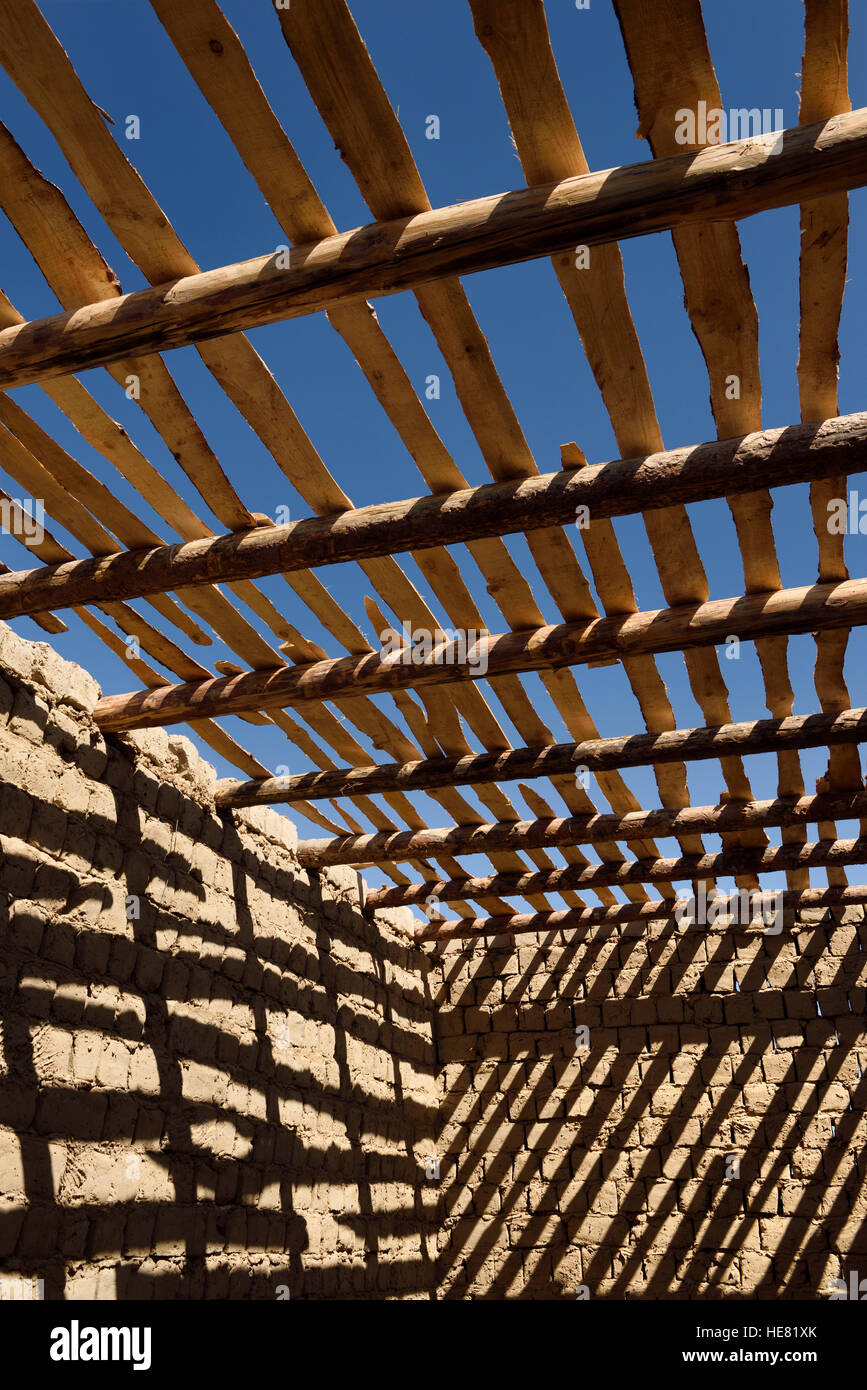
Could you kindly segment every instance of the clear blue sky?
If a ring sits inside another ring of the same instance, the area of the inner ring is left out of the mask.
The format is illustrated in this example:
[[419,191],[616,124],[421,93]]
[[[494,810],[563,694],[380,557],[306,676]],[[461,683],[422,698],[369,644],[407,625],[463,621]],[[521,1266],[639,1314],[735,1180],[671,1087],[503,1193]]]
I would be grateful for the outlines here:
[[[198,262],[205,268],[269,251],[286,239],[145,0],[44,0],[43,9],[95,101],[116,119],[116,135]],[[490,64],[475,38],[466,1],[355,0],[352,11],[400,118],[434,205],[520,186],[521,173]],[[541,471],[558,468],[560,443],[576,439],[592,463],[617,456],[611,428],[550,263],[543,261],[469,277],[465,286]],[[250,334],[331,471],[358,505],[425,491],[414,466],[342,341],[319,315]],[[714,437],[706,371],[686,314],[670,236],[663,234],[623,244],[627,288],[666,444],[673,446]],[[632,84],[612,6],[604,0],[579,13],[570,0],[548,0],[547,13],[558,65],[591,168],[605,168],[650,157],[647,145],[636,140]],[[783,107],[786,125],[796,125],[804,14],[798,0],[716,0],[705,5],[706,25],[725,107]],[[223,8],[245,44],[263,87],[338,226],[350,229],[371,217],[302,83],[268,0],[227,0]],[[739,227],[759,314],[765,426],[797,421],[799,213],[793,208],[756,216]],[[298,518],[309,511],[190,348],[165,359],[196,417],[250,509],[272,514],[283,504]],[[378,302],[376,312],[421,395],[429,373],[441,375],[442,397],[426,406],[445,443],[471,483],[490,479],[432,338],[409,294]],[[71,173],[55,143],[4,73],[0,73],[1,117],[38,167],[59,186],[127,290],[144,283]],[[864,409],[867,193],[851,197],[850,267],[841,334],[840,410]],[[784,585],[812,582],[818,560],[805,486],[777,492],[773,521]],[[743,575],[730,512],[722,500],[689,508],[714,598],[741,592]],[[68,449],[161,533],[167,528],[34,386],[14,396]],[[639,731],[642,718],[625,676],[618,667],[575,672],[586,703],[602,735]],[[90,390],[186,498],[201,504],[144,415],[103,372],[84,376]],[[23,244],[0,214],[0,283],[23,314],[37,318],[59,307]],[[54,640],[59,652],[88,666],[108,693],[134,687],[129,670],[70,615],[70,633]],[[615,523],[642,609],[664,605],[642,521],[632,518]],[[723,661],[734,719],[765,714],[763,687],[752,646],[737,663]],[[267,764],[305,771],[309,762],[278,733],[229,719],[226,726]],[[372,588],[358,570],[343,567],[319,574],[367,636],[373,635],[361,600]],[[818,708],[813,679],[815,644],[805,635],[789,642],[796,713]],[[852,17],[850,85],[853,106],[867,105],[867,6],[855,4]],[[679,654],[658,661],[680,725],[702,724]],[[344,654],[279,579],[261,585],[303,632],[335,655]],[[723,785],[718,764],[694,764],[689,775],[693,803],[717,801]],[[491,631],[504,626],[465,551],[455,552]],[[863,703],[864,637],[857,629],[850,641],[847,674],[853,703]],[[558,616],[521,539],[509,542],[550,622]],[[766,756],[748,764],[756,795],[776,793],[775,765]],[[527,686],[558,739],[567,734],[536,676]],[[658,793],[649,769],[626,777],[645,806],[658,805]],[[864,575],[866,537],[847,538],[849,571]],[[0,535],[0,558],[15,569],[28,565],[23,549]],[[819,751],[803,756],[808,792],[825,765]],[[141,140],[123,140],[123,119],[133,112],[141,117]],[[424,797],[417,801],[428,823],[444,823],[444,813]],[[440,115],[441,140],[425,140],[425,117]],[[205,661],[233,656],[217,644],[195,653]],[[13,624],[27,637],[41,636],[29,621]],[[423,577],[407,562],[413,581],[427,595]],[[21,489],[0,473],[0,482],[15,496]],[[515,788],[506,788],[523,814],[526,810]],[[297,816],[302,834],[320,833]]]

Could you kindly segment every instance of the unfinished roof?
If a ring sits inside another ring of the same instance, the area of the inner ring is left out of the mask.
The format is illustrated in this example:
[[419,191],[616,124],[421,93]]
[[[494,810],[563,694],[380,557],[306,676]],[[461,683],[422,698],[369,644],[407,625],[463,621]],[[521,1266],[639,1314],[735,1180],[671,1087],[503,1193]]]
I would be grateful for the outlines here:
[[[432,209],[408,140],[344,0],[265,5],[370,213],[365,227],[336,227],[258,80],[241,40],[213,0],[150,0],[170,42],[228,135],[286,238],[276,249],[249,245],[241,262],[201,269],[133,165],[137,144],[111,125],[33,0],[0,0],[0,56],[9,76],[51,133],[72,172],[66,190],[45,178],[5,126],[0,126],[0,204],[64,312],[41,317],[0,293],[0,388],[38,385],[105,464],[101,478],[75,459],[15,397],[0,393],[0,466],[18,490],[0,492],[5,530],[32,553],[26,569],[0,573],[0,619],[28,616],[56,637],[69,609],[129,667],[140,688],[103,697],[96,720],[106,732],[182,722],[243,776],[220,791],[223,806],[287,802],[330,837],[301,844],[302,863],[378,865],[394,886],[369,892],[368,905],[418,904],[431,919],[425,939],[626,922],[671,914],[687,885],[733,880],[742,890],[784,881],[789,907],[867,900],[845,868],[867,862],[867,806],[858,747],[867,736],[867,709],[851,709],[843,662],[867,617],[867,579],[850,577],[844,558],[847,477],[864,469],[867,413],[839,415],[837,341],[847,266],[848,190],[867,184],[867,109],[852,111],[847,91],[847,0],[807,0],[798,127],[763,129],[761,110],[725,113],[698,0],[656,0],[614,0],[650,159],[591,173],[555,62],[542,0],[469,0],[477,38],[493,68],[525,185]],[[591,466],[581,449],[581,411],[559,457],[536,459],[495,364],[497,356],[458,276],[550,257],[620,454]],[[291,380],[279,382],[245,333],[271,323],[291,342],[298,318],[321,312],[345,343],[430,493],[423,499],[409,466],[398,497],[356,509],[350,490],[377,482],[348,409],[344,457],[323,459],[293,409]],[[666,449],[626,291],[619,240],[661,232],[673,239],[687,314],[706,366],[716,438]],[[758,319],[736,221],[792,205],[801,207],[799,420],[762,421]],[[440,434],[416,365],[406,370],[368,300],[414,295],[492,482],[473,485]],[[191,345],[308,510],[285,525],[244,459],[218,457],[208,418],[195,418],[178,382],[171,350]],[[180,489],[73,373],[102,366],[143,413],[187,477]],[[729,505],[743,573],[736,591],[712,593],[688,504]],[[776,489],[809,483],[798,584],[783,584],[770,515]],[[641,517],[664,606],[641,607],[615,519]],[[147,286],[127,292],[76,212],[83,191]],[[748,675],[730,655],[754,643],[765,701],[736,722],[728,691]],[[328,566],[352,564],[374,642],[324,584]],[[793,635],[814,639],[814,691],[809,707],[795,712]],[[641,722],[601,738],[605,689],[630,691]],[[673,705],[665,653],[679,652],[703,723]],[[223,721],[234,716],[268,729],[272,763],[247,752]],[[30,527],[21,494],[40,503],[71,544]],[[643,810],[627,773],[651,768],[659,806]],[[805,749],[828,750],[816,789],[805,786]],[[692,797],[698,770],[716,766],[718,794]],[[212,642],[235,656],[206,662]],[[588,672],[611,666],[602,688]]]

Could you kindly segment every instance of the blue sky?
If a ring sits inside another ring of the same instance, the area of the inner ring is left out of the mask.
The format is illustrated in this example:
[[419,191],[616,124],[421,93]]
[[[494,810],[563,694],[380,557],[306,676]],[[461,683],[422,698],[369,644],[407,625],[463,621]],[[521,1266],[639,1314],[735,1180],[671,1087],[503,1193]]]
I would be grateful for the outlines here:
[[[43,0],[43,12],[67,49],[91,97],[115,119],[114,131],[191,252],[204,268],[271,251],[285,238],[228,138],[202,98],[146,0]],[[433,205],[521,186],[522,177],[492,70],[477,40],[466,0],[442,0],[434,6],[397,0],[354,0],[353,13],[400,118]],[[611,427],[551,266],[541,261],[472,276],[464,284],[541,471],[558,469],[560,444],[575,439],[593,464],[617,456]],[[333,475],[358,505],[424,492],[419,474],[343,343],[320,315],[258,330],[251,335]],[[627,288],[667,446],[714,437],[706,371],[687,317],[671,239],[665,233],[623,243]],[[579,12],[570,0],[548,0],[547,13],[557,63],[592,169],[649,159],[648,147],[637,139],[632,82],[612,7],[602,0]],[[705,5],[705,21],[725,107],[783,107],[786,126],[796,124],[804,16],[798,0],[716,2]],[[267,0],[226,0],[223,9],[245,44],[260,81],[339,228],[352,228],[371,217],[304,87]],[[760,215],[739,226],[759,315],[765,426],[797,421],[799,212],[792,208]],[[191,348],[169,354],[166,361],[211,444],[252,511],[310,513]],[[441,376],[442,398],[425,403],[439,434],[471,483],[490,479],[435,344],[410,294],[379,301],[376,313],[421,395],[430,373]],[[4,73],[0,73],[1,117],[36,165],[59,186],[127,290],[145,283],[74,178],[53,139]],[[864,409],[866,291],[863,256],[867,193],[851,197],[850,268],[841,331],[840,411]],[[689,508],[713,598],[742,592],[743,574],[729,508],[720,500]],[[805,486],[776,492],[774,526],[783,584],[813,582],[817,556]],[[89,389],[184,496],[201,511],[201,503],[145,416],[101,370],[83,375]],[[86,444],[38,388],[29,386],[14,396],[56,438],[162,534],[167,530],[128,485]],[[612,667],[574,673],[601,735],[636,732],[644,725],[623,670]],[[28,252],[0,213],[0,284],[27,318],[50,314],[59,307]],[[108,693],[134,688],[130,671],[69,614],[70,632],[54,640],[59,652],[88,666]],[[615,522],[641,609],[665,605],[640,517]],[[763,686],[752,646],[746,645],[738,662],[722,661],[735,719],[765,715]],[[269,766],[305,771],[311,764],[278,733],[229,719],[226,727]],[[372,587],[355,566],[318,572],[355,622],[373,638],[362,600]],[[813,676],[815,645],[807,635],[790,640],[790,670],[799,714],[818,708]],[[680,726],[703,724],[678,653],[658,659]],[[261,583],[295,625],[335,656],[344,653],[278,578]],[[854,107],[867,104],[864,64],[867,8],[855,5],[850,44],[850,91]],[[692,764],[689,777],[693,803],[717,802],[723,785],[718,764]],[[559,617],[520,538],[508,541],[549,622]],[[454,551],[491,631],[504,628],[466,551]],[[853,703],[862,703],[864,636],[856,629],[849,644],[847,676]],[[766,756],[747,764],[756,796],[776,794],[775,762]],[[567,733],[536,676],[527,687],[558,740]],[[626,775],[644,805],[658,805],[658,792],[649,769]],[[27,565],[26,555],[10,537],[0,536],[0,559],[16,569]],[[864,575],[864,536],[847,538],[849,572]],[[808,793],[826,761],[819,750],[803,757]],[[444,824],[445,813],[423,796],[417,803],[428,824]],[[141,118],[141,140],[123,140],[124,117]],[[425,119],[433,112],[441,119],[441,140],[425,139]],[[234,655],[216,643],[195,653],[206,662]],[[426,582],[408,559],[405,568],[426,597]],[[13,624],[24,636],[42,637],[27,619]],[[521,813],[528,813],[515,787],[506,788]],[[0,483],[16,497],[21,490],[0,472]],[[296,815],[302,835],[322,833]],[[236,774],[204,748],[223,776]],[[470,871],[487,861],[464,859]],[[391,701],[382,706],[401,724]]]

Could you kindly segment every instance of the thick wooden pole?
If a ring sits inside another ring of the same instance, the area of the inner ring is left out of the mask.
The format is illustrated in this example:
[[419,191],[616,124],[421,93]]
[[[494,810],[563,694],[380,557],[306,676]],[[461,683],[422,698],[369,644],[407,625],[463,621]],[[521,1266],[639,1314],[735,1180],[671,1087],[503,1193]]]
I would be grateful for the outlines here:
[[[624,935],[642,935],[647,921],[676,921],[675,911],[687,912],[693,900],[682,898],[616,906],[497,916],[471,919],[464,918],[433,921],[417,929],[414,936],[417,941],[447,942],[453,940],[549,932],[562,929],[606,932],[619,927]],[[784,890],[768,906],[772,907],[781,897],[783,913],[797,926],[797,914],[808,909],[838,908],[867,903],[867,884],[814,890]],[[712,922],[699,928],[705,932],[731,930],[734,925],[746,926],[742,894],[720,896],[720,906],[726,908]],[[760,920],[760,907],[754,898],[751,905],[758,906],[754,928],[761,931],[767,924]],[[811,926],[804,925],[803,930],[814,930]]]
[[354,230],[288,252],[281,251],[86,306],[73,312],[13,327],[0,334],[0,390],[323,310],[348,299],[387,295],[435,280],[713,219],[733,219],[867,184],[867,110],[859,110],[769,137],[740,141],[480,199]]
[[867,741],[867,708],[855,708],[836,714],[819,714],[632,735],[453,758],[439,757],[401,764],[395,763],[300,774],[292,776],[220,783],[215,799],[218,805],[229,808],[401,791],[408,791],[575,774],[580,768],[592,773],[684,761],[700,761],[725,757]]
[[770,487],[860,472],[867,464],[867,411],[848,416],[667,451],[641,458],[570,470],[503,484],[491,484],[438,496],[408,499],[275,527],[265,527],[177,545],[155,547],[0,575],[0,620],[91,603],[130,599],[199,584],[233,581],[462,542],[576,521],[583,506],[592,521]]
[[484,877],[438,880],[371,891],[367,894],[365,906],[371,911],[386,907],[424,905],[430,897],[440,902],[478,900],[487,896],[516,897],[560,892],[567,889],[579,891],[649,882],[696,881],[745,874],[769,873],[799,868],[838,866],[867,863],[867,836],[852,840],[823,840],[774,846],[766,849],[736,846],[718,853],[683,855],[675,859],[637,860],[596,865],[569,865],[564,868],[523,873],[505,872]]
[[316,869],[339,864],[395,863],[421,858],[522,850],[567,845],[582,845],[606,841],[721,833],[764,827],[787,827],[792,825],[867,818],[867,790],[749,802],[727,802],[678,810],[656,809],[621,814],[598,814],[421,830],[389,831],[299,842],[295,852],[303,867]]
[[97,705],[93,717],[104,732],[182,723],[192,718],[213,717],[378,692],[476,680],[504,674],[621,659],[629,656],[715,645],[730,640],[853,627],[867,622],[867,580],[860,579],[742,596],[681,607],[479,638],[470,645],[464,640],[442,641],[417,665],[412,659],[419,654],[408,647],[385,656],[377,653],[175,685],[103,698]]

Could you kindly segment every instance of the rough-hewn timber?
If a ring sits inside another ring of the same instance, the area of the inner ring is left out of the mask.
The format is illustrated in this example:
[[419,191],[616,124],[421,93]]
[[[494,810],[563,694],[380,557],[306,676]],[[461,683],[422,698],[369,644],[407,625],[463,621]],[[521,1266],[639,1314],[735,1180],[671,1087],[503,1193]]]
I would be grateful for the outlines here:
[[217,792],[216,802],[225,807],[286,803],[383,792],[420,790],[575,773],[580,767],[594,772],[683,761],[699,761],[728,756],[867,741],[867,708],[856,708],[837,714],[818,714],[624,736],[451,758],[437,757],[412,762],[363,766],[256,780],[224,780]]
[[449,880],[429,880],[422,883],[374,890],[366,894],[366,907],[371,911],[386,907],[424,904],[431,898],[441,902],[477,900],[484,896],[526,897],[528,893],[554,893],[567,889],[580,891],[635,883],[697,881],[720,877],[777,872],[794,868],[867,863],[867,836],[854,839],[787,844],[766,848],[737,846],[712,854],[691,854],[672,859],[635,860],[620,864],[570,865],[564,868],[518,873],[511,872]]
[[750,801],[744,802],[727,801],[715,805],[695,806],[676,811],[660,808],[622,814],[598,814],[405,831],[389,831],[299,842],[296,853],[302,865],[312,868],[341,864],[363,864],[409,861],[413,858],[482,853],[504,849],[513,850],[594,843],[604,841],[730,832],[759,827],[784,827],[830,820],[867,819],[867,791]]
[[644,457],[543,475],[516,482],[483,485],[444,495],[407,499],[274,527],[265,526],[221,536],[73,561],[31,570],[0,574],[0,620],[71,606],[134,598],[195,585],[233,581],[462,542],[581,520],[580,506],[591,521],[708,499],[861,471],[867,464],[867,411],[812,424],[758,432],[739,438],[689,446]]
[[[416,930],[416,940],[444,942],[457,939],[570,930],[623,928],[623,934],[640,934],[648,921],[676,920],[675,913],[681,911],[685,920],[692,901],[686,898],[604,907],[559,910],[546,913],[518,914],[487,917],[434,920]],[[807,932],[815,929],[809,924],[798,923],[796,914],[803,911],[862,904],[867,902],[867,884],[814,890],[783,890],[773,903],[765,902],[765,913],[772,906],[782,906],[785,924]],[[751,928],[744,920],[743,896],[735,895],[720,895],[713,922],[701,926],[702,931],[729,930],[735,925],[761,930],[769,924],[761,920],[761,904],[754,899],[751,905],[756,912]],[[785,921],[794,914],[794,922]]]
[[592,246],[717,218],[739,218],[867,183],[867,110],[863,109],[764,138],[743,140],[663,159],[579,176],[370,225],[302,246],[196,274],[0,332],[0,389],[118,361],[131,355],[152,353],[323,310],[350,299],[386,295],[440,279],[545,256],[580,245]]
[[444,641],[416,665],[410,648],[384,656],[377,653],[163,687],[105,697],[96,709],[96,721],[105,732],[158,726],[223,715],[428,685],[454,684],[499,675],[625,658],[630,656],[716,645],[735,636],[744,641],[759,637],[858,626],[867,622],[867,579],[748,595],[667,609],[478,638],[471,646],[464,640]]

